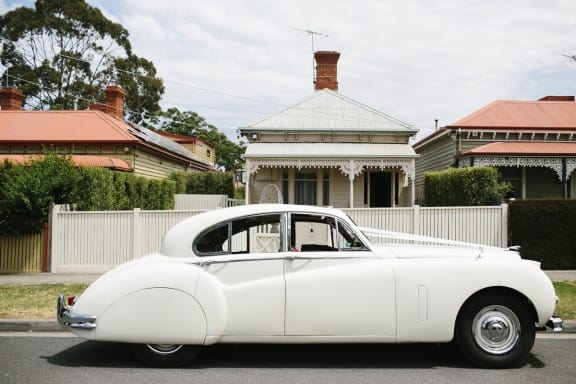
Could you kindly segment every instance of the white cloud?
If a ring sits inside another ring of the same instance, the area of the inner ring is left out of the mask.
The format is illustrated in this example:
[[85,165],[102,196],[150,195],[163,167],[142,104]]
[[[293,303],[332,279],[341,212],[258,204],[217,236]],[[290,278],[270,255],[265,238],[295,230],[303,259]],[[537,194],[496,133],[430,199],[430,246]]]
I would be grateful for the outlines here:
[[[298,101],[313,94],[311,40],[307,34],[296,29],[311,29],[328,35],[314,38],[315,49],[336,50],[342,53],[338,69],[340,90],[343,94],[409,123],[429,133],[437,117],[442,125],[448,125],[496,99],[537,99],[548,94],[576,94],[576,64],[561,54],[576,54],[576,3],[572,0],[508,0],[447,0],[443,1],[411,0],[388,2],[373,0],[293,0],[289,2],[254,0],[219,0],[205,1],[167,0],[159,2],[135,0],[88,0],[90,4],[100,7],[104,13],[128,29],[135,53],[154,62],[160,76],[166,80],[165,105],[194,110],[228,134],[280,108]],[[258,102],[203,91],[181,83],[262,101]],[[0,0],[0,10],[6,9],[6,0]]]

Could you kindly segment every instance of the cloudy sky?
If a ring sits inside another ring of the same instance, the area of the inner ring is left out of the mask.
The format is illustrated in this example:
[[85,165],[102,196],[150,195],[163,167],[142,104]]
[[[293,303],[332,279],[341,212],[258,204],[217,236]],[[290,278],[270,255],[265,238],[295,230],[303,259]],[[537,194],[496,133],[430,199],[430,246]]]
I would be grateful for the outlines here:
[[[135,54],[153,61],[167,88],[162,101],[163,108],[175,106],[182,110],[193,110],[234,139],[237,129],[313,94],[312,38],[302,29],[323,33],[314,38],[314,49],[339,51],[338,79],[340,93],[421,129],[419,138],[433,132],[435,118],[441,126],[453,123],[489,103],[498,99],[535,100],[547,95],[576,95],[576,62],[564,56],[576,54],[576,0],[401,0],[293,0],[289,1],[241,0],[88,0],[89,4],[100,8],[107,17],[122,24],[129,32]],[[0,0],[0,14],[20,5],[33,6],[31,0]]]

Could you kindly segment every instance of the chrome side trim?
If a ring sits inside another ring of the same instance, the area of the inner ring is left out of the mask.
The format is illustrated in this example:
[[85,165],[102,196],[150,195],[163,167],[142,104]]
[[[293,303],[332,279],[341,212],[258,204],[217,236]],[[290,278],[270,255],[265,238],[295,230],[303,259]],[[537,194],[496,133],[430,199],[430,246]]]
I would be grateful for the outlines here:
[[194,265],[198,265],[201,267],[214,264],[236,263],[241,262],[261,261],[284,260],[309,260],[332,259],[336,260],[345,259],[376,259],[380,258],[369,251],[356,251],[359,253],[355,255],[354,254],[342,255],[342,252],[296,252],[278,253],[279,256],[269,257],[229,257],[229,255],[222,256],[206,259],[207,258],[190,261],[186,264]]
[[71,313],[69,307],[65,304],[65,300],[63,295],[59,295],[57,301],[57,319],[59,323],[65,326],[78,329],[92,329],[96,328],[96,317],[91,315],[79,314]]
[[218,264],[242,262],[259,261],[284,260],[282,256],[274,257],[252,257],[232,258],[224,256],[221,256],[217,258],[204,259],[196,260],[188,262],[188,264],[194,265],[198,265],[202,267],[206,265]]

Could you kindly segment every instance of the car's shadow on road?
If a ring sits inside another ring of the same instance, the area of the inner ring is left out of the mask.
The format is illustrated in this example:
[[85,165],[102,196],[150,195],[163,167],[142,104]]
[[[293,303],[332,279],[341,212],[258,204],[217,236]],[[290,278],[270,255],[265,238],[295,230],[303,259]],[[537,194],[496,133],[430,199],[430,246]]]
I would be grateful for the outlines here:
[[[420,344],[399,345],[383,344],[334,344],[312,345],[264,345],[242,344],[223,344],[204,348],[199,356],[186,369],[225,368],[350,368],[354,369],[387,368],[426,369],[440,367],[467,368],[472,367],[459,353],[456,349],[448,345]],[[141,368],[142,364],[134,357],[129,345],[120,344],[84,341],[47,358],[48,363],[62,366],[75,367]],[[545,366],[535,355],[531,354],[527,366],[540,369]]]

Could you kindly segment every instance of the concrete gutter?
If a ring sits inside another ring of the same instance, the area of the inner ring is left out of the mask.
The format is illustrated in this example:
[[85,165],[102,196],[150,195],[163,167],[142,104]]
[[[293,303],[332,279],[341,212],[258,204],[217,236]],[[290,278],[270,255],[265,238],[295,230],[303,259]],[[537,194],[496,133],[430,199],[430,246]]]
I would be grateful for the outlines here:
[[0,319],[0,332],[58,332],[67,331],[65,327],[60,324],[55,320],[26,320],[4,319]]

